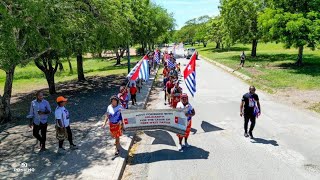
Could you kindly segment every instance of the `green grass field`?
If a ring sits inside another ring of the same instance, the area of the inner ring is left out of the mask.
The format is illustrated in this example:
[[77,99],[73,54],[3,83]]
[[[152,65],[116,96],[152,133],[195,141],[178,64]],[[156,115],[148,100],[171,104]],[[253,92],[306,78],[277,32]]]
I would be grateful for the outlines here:
[[271,93],[283,88],[293,88],[301,90],[307,90],[320,89],[320,50],[313,51],[308,48],[304,48],[304,54],[303,58],[304,66],[300,67],[295,66],[294,63],[296,61],[298,50],[293,48],[289,49],[285,49],[282,44],[268,43],[258,43],[257,56],[256,58],[250,57],[251,51],[251,45],[246,45],[238,44],[228,49],[220,50],[222,49],[215,49],[215,43],[209,43],[207,47],[199,46],[195,45],[194,47],[198,50],[201,55],[214,60],[234,69],[238,68],[240,61],[240,55],[244,50],[247,57],[244,68],[238,71],[245,74],[254,79],[253,80],[253,84]]
[[[43,72],[35,66],[34,62],[30,62],[29,64],[23,67],[17,67],[15,72],[13,86],[13,94],[20,93],[28,92],[31,90],[36,90],[42,88],[47,87],[47,83]],[[103,59],[94,58],[90,59],[84,59],[84,63],[83,65],[84,69],[85,77],[96,76],[121,75],[127,75],[127,59],[122,59],[121,63],[126,65],[118,66],[114,66],[116,62],[115,60],[109,60]],[[75,58],[72,58],[71,61],[73,69],[73,74],[70,73],[69,65],[67,61],[63,61],[64,71],[60,72],[59,69],[56,73],[55,80],[56,83],[60,83],[78,79],[77,78],[77,69],[76,62]],[[2,95],[5,81],[5,72],[0,70],[0,92]],[[131,57],[131,67],[133,67],[136,62],[142,58],[140,57]]]

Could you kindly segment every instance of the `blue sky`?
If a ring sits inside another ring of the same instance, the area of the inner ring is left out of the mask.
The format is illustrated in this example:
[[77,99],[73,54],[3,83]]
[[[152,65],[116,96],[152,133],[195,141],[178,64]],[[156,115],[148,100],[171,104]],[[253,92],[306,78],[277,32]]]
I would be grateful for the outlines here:
[[219,4],[219,0],[151,0],[157,4],[160,5],[168,10],[168,12],[172,12],[176,21],[177,26],[176,29],[180,29],[184,24],[187,21],[194,18],[199,17],[203,15],[207,15],[211,16],[220,14],[218,8]]

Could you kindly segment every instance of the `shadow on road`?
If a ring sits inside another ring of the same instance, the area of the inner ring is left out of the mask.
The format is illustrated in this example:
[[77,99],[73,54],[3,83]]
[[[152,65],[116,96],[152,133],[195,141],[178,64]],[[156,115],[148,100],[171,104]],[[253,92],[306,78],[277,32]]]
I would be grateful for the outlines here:
[[182,153],[177,150],[164,149],[152,152],[148,152],[144,153],[136,154],[133,163],[132,161],[132,165],[139,164],[150,163],[162,161],[182,160],[201,159],[208,159],[209,155],[209,152],[197,147],[192,146],[188,148],[186,148]]
[[253,143],[265,144],[268,145],[269,144],[274,146],[278,146],[280,145],[276,142],[278,141],[272,140],[268,140],[260,138],[254,138],[252,142]]
[[172,137],[167,131],[160,130],[157,130],[153,131],[144,131],[145,134],[151,137],[155,138],[155,139],[152,144],[163,144],[171,146],[176,146],[176,145]]
[[201,126],[201,127],[204,131],[205,132],[210,132],[223,130],[225,130],[221,128],[213,125],[208,122],[204,121],[202,121]]

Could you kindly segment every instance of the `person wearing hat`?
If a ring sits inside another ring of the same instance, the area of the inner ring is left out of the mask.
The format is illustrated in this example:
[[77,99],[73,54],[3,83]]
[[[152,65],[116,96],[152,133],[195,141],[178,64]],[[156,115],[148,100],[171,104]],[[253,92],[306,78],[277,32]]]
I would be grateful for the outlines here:
[[[47,129],[47,125],[48,116],[51,112],[51,108],[49,102],[45,100],[42,91],[38,91],[36,94],[36,99],[31,102],[30,110],[29,111],[29,115],[26,117],[30,119],[30,122],[29,127],[32,128],[33,126],[33,135],[40,143],[40,151],[42,151],[46,150],[45,146]],[[41,134],[40,136],[39,132],[40,130]]]
[[110,99],[110,104],[107,109],[107,114],[103,123],[102,127],[104,128],[109,121],[109,123],[111,136],[114,138],[115,138],[115,147],[116,145],[115,151],[116,149],[115,154],[116,156],[119,155],[120,147],[120,136],[122,136],[122,127],[123,125],[121,111],[124,108],[120,105],[119,104],[120,99],[116,96],[112,96]]
[[[184,92],[181,96],[181,101],[178,103],[176,108],[179,109],[184,109],[185,114],[187,118],[187,127],[185,133],[186,134],[180,135],[182,134],[177,134],[178,138],[179,138],[179,142],[181,149],[185,146],[185,147],[189,147],[190,146],[187,141],[191,130],[192,118],[195,114],[195,110],[194,109],[191,105],[188,100],[188,95],[185,93]],[[183,137],[185,140],[185,144],[183,147],[182,143]]]
[[171,96],[172,108],[176,108],[176,107],[178,103],[179,101],[180,103],[180,98],[182,93],[182,89],[179,85],[179,80],[176,80],[174,84],[174,88],[172,88],[171,92]]
[[[65,129],[67,133],[67,137],[70,145],[70,149],[77,149],[76,145],[73,142],[72,132],[70,126],[70,116],[69,111],[65,108],[65,104],[66,106],[68,100],[64,97],[63,96],[59,96],[56,100],[58,106],[56,107],[55,114],[56,124],[59,129]],[[58,152],[63,152],[66,150],[63,148],[63,144],[64,140],[59,140],[59,147]]]

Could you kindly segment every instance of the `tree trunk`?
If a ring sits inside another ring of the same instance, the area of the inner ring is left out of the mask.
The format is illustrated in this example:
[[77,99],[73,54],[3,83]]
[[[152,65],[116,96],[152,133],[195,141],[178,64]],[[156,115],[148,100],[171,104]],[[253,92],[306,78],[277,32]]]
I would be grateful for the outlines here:
[[15,66],[13,66],[7,71],[6,72],[6,79],[4,89],[4,93],[2,99],[1,97],[0,109],[1,107],[0,114],[0,121],[1,123],[10,121],[12,117],[11,113],[10,102],[12,94],[12,90],[13,80],[14,76]]
[[64,68],[62,63],[60,61],[58,64],[59,66],[59,70],[60,72],[65,70],[64,69]]
[[67,59],[69,64],[70,74],[73,74],[73,70],[71,62],[69,57],[67,57]]
[[142,55],[146,54],[145,53],[145,44],[146,43],[142,42]]
[[203,41],[203,46],[206,47],[207,46],[207,42]]
[[78,81],[84,81],[86,80],[84,76],[83,65],[83,61],[82,52],[79,52],[77,55],[77,67],[78,77]]
[[299,47],[299,52],[296,64],[298,66],[302,66],[303,65],[302,61],[303,57],[302,59],[303,55],[303,51],[304,47],[302,46]]
[[116,55],[116,61],[117,59],[116,64],[116,65],[120,65],[121,63],[121,58],[117,47],[115,50],[114,48],[114,51]]
[[258,42],[255,38],[252,42],[252,46],[251,57],[256,57],[257,45]]
[[216,42],[216,49],[220,49],[221,42],[220,44],[220,42]]
[[55,84],[55,80],[54,73],[52,72],[48,72],[48,70],[45,74],[46,78],[49,88],[49,93],[52,94],[56,94]]
[[126,48],[122,48],[124,49],[120,49],[120,58],[123,58],[124,56],[125,51],[126,53]]

